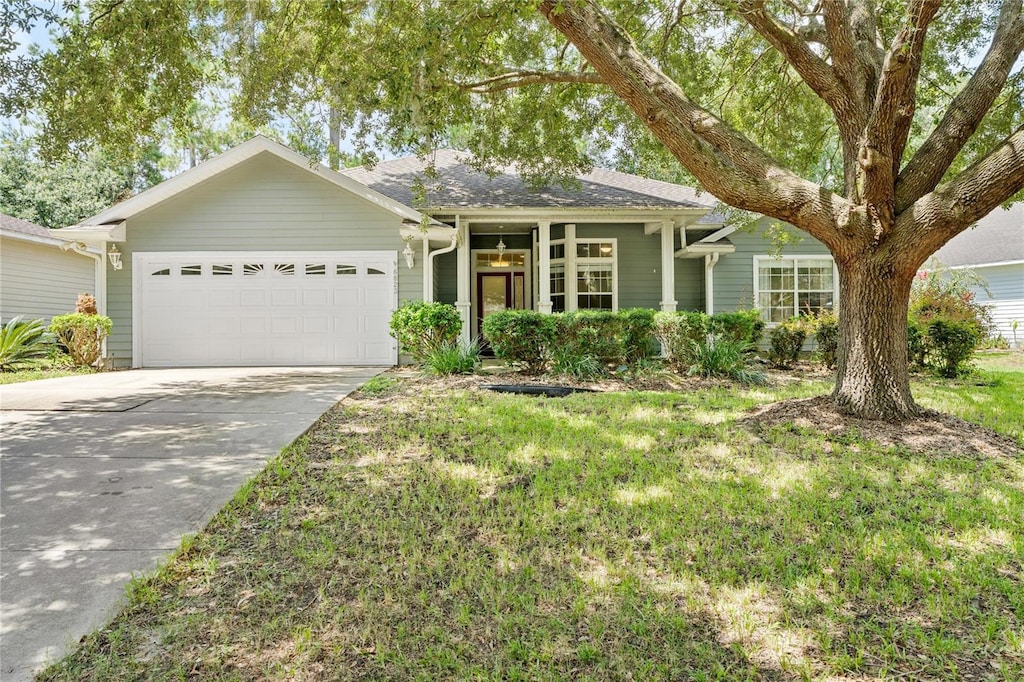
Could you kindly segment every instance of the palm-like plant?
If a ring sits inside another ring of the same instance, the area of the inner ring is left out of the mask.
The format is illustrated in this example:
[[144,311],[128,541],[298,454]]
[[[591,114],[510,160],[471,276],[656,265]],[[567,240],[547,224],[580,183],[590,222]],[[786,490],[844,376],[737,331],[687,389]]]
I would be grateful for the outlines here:
[[21,317],[14,317],[0,328],[0,370],[5,372],[15,370],[47,355],[48,351],[44,336],[46,328],[39,319],[23,321]]

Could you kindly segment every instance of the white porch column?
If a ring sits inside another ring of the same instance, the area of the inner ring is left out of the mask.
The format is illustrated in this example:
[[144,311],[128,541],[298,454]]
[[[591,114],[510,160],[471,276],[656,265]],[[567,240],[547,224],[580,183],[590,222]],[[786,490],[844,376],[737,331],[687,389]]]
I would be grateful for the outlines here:
[[677,302],[675,298],[675,283],[674,264],[675,260],[674,249],[674,221],[661,221],[661,258],[662,280],[662,294],[660,303],[661,311],[666,312],[675,312],[677,308]]
[[458,234],[458,242],[456,254],[457,266],[457,295],[455,305],[459,312],[462,319],[462,331],[460,336],[461,342],[468,343],[471,338],[471,320],[472,308],[471,299],[469,225],[463,224],[460,217],[456,216],[456,230]]
[[576,258],[576,224],[567,224],[564,228],[564,301],[565,311],[576,311],[578,307],[578,288]]
[[538,300],[538,312],[549,315],[552,311],[552,305],[550,291],[550,220],[540,220],[538,224]]

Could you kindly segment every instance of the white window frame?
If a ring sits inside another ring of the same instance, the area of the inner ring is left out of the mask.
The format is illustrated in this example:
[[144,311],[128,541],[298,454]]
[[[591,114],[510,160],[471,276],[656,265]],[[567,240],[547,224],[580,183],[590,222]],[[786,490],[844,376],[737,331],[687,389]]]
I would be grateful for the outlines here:
[[[572,249],[574,259],[572,276],[573,284],[573,310],[578,310],[579,297],[578,282],[580,267],[588,265],[610,266],[612,277],[611,297],[612,305],[611,312],[618,312],[618,284],[617,263],[618,247],[616,238],[603,238],[586,237],[575,239]],[[581,244],[601,244],[609,242],[612,246],[612,254],[608,257],[580,257],[577,253],[577,247]]]
[[798,273],[800,261],[813,260],[827,260],[832,263],[833,279],[833,303],[832,310],[838,313],[840,303],[839,296],[839,273],[832,254],[784,254],[777,257],[765,254],[753,256],[753,303],[755,308],[760,311],[768,326],[774,326],[779,323],[769,321],[765,316],[765,312],[760,305],[760,268],[762,262],[771,261],[793,261],[793,278],[794,282],[793,289],[794,299],[792,316],[798,315],[799,287],[799,280]]

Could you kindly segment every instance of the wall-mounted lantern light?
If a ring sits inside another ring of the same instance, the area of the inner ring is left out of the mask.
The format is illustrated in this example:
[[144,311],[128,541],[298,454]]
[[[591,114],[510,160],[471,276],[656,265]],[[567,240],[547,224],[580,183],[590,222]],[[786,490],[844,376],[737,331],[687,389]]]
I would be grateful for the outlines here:
[[415,262],[415,255],[410,242],[412,241],[406,237],[405,242],[405,247],[401,254],[405,257],[405,261],[409,269],[413,269]]
[[115,245],[111,245],[109,252],[107,254],[112,267],[116,271],[122,270],[123,264],[121,258],[121,254]]

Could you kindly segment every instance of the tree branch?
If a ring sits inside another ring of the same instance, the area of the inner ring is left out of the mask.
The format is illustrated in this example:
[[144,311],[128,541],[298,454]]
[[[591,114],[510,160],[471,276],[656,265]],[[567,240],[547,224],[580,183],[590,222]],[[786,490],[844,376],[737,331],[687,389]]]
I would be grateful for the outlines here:
[[553,27],[567,37],[614,91],[641,119],[650,130],[701,183],[710,192],[721,200],[738,208],[756,211],[791,223],[831,246],[842,249],[844,237],[836,223],[836,215],[853,213],[845,200],[798,176],[782,166],[741,134],[690,100],[677,85],[642,55],[630,36],[600,10],[592,0],[569,2],[542,0],[538,8]]
[[1024,126],[1021,126],[987,155],[952,180],[920,198],[897,217],[892,243],[887,245],[893,254],[918,258],[919,262],[906,264],[916,268],[931,254],[955,236],[1002,204],[1024,187]]
[[738,6],[741,16],[781,54],[815,93],[838,115],[842,112],[849,113],[852,103],[841,86],[832,67],[823,59],[813,52],[806,41],[766,11],[764,0],[741,0]]
[[877,228],[884,233],[891,228],[895,215],[895,179],[915,108],[915,91],[927,29],[939,9],[940,0],[914,0],[908,10],[909,19],[894,39],[886,56],[870,116],[865,131],[865,139],[859,150],[858,159],[863,179],[863,199],[871,208],[878,223]]
[[831,0],[823,3],[823,13],[832,63],[848,65],[848,69],[837,69],[837,77],[860,106],[862,117],[859,123],[861,128],[865,125],[884,60],[884,49],[881,45],[877,30],[876,12],[872,0],[851,0],[847,2]]
[[935,188],[992,106],[1002,89],[1014,64],[1024,49],[1024,16],[1021,0],[1004,0],[992,44],[978,68],[960,92],[952,101],[943,118],[899,174],[896,191],[896,212],[901,213],[921,197]]
[[604,84],[604,80],[599,74],[592,72],[534,71],[525,71],[521,70],[508,72],[476,82],[459,84],[460,89],[476,93],[488,93],[502,91],[534,84],[563,83]]

